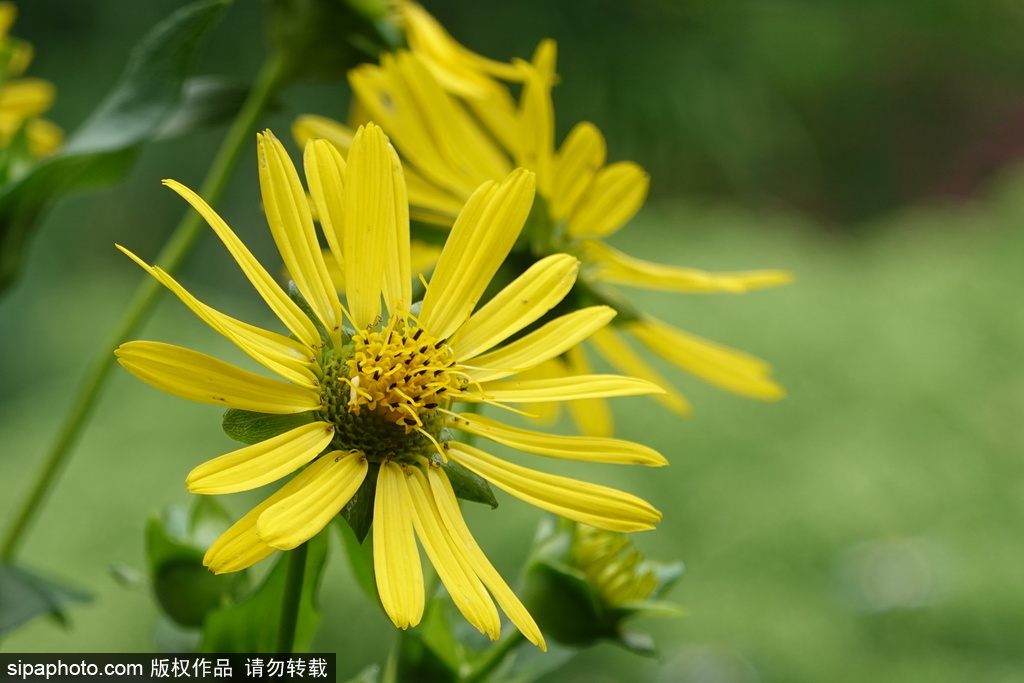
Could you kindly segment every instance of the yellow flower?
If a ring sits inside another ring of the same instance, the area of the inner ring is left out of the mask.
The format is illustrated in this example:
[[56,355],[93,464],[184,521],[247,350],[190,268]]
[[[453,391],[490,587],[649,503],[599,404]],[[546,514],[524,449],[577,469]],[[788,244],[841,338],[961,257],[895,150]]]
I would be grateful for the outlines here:
[[8,32],[16,17],[16,9],[13,3],[1,2],[0,7],[0,145],[7,147],[23,125],[28,126],[26,131],[30,152],[33,157],[42,157],[54,152],[63,142],[63,133],[55,124],[37,117],[51,107],[54,97],[54,86],[47,81],[33,78],[18,78],[28,66],[32,57],[32,49],[29,44],[10,37]]
[[283,146],[269,132],[258,137],[261,192],[271,232],[300,297],[290,298],[203,199],[175,181],[164,181],[203,215],[291,336],[248,325],[202,304],[166,273],[123,250],[171,290],[203,320],[284,381],[263,377],[191,350],[155,342],[127,342],[116,351],[122,365],[139,378],[174,395],[196,401],[273,415],[305,415],[309,421],[284,433],[202,464],[187,476],[192,493],[223,494],[252,489],[302,471],[223,534],[207,552],[204,563],[217,573],[244,569],[280,550],[292,549],[314,536],[343,508],[367,477],[376,476],[373,550],[377,585],[386,613],[401,629],[419,623],[424,609],[423,582],[416,537],[459,608],[473,625],[496,640],[500,625],[492,597],[530,641],[545,646],[533,619],[486,559],[464,523],[444,464],[455,462],[507,492],[548,511],[601,528],[624,532],[651,528],[661,514],[643,500],[616,490],[544,473],[499,459],[451,434],[476,435],[527,452],[560,459],[664,466],[665,458],[649,448],[621,440],[553,436],[507,426],[488,417],[454,411],[456,403],[505,404],[656,393],[661,390],[644,380],[612,375],[587,375],[560,380],[514,381],[507,378],[563,352],[611,320],[613,309],[596,305],[558,317],[496,350],[490,350],[546,314],[573,287],[579,262],[572,256],[557,253],[540,260],[481,307],[476,305],[517,238],[534,199],[534,173],[518,168],[500,182],[486,182],[472,193],[449,234],[421,303],[412,303],[408,201],[401,163],[380,128],[370,123],[355,133],[346,159],[325,140],[305,145],[305,176],[330,252],[347,279],[345,305],[339,300],[317,238],[305,189]]
[[[593,349],[617,370],[648,379],[669,390],[656,398],[676,414],[687,415],[691,407],[626,340],[631,339],[685,371],[726,390],[752,398],[774,401],[785,394],[767,364],[746,354],[679,330],[653,317],[634,311],[606,286],[621,285],[687,293],[738,293],[791,282],[791,274],[779,271],[715,273],[648,262],[628,256],[602,241],[629,221],[647,198],[648,176],[640,166],[628,161],[606,164],[606,142],[597,128],[589,122],[579,123],[556,150],[551,86],[555,81],[556,43],[542,41],[531,63],[516,59],[512,65],[490,61],[460,46],[420,5],[403,0],[398,3],[411,51],[382,55],[380,65],[366,64],[350,71],[349,78],[354,94],[353,125],[370,116],[388,130],[406,165],[411,217],[431,224],[450,226],[463,202],[482,181],[503,178],[515,165],[535,170],[540,201],[534,213],[543,226],[532,233],[531,253],[538,258],[551,253],[569,252],[581,259],[580,299],[613,302],[622,314],[616,326],[605,328],[591,339]],[[300,142],[321,137],[346,150],[352,129],[321,116],[300,116],[292,131]],[[573,414],[584,433],[607,436],[611,431],[610,410],[593,401],[587,408],[575,407]],[[588,364],[583,350],[552,361],[538,371],[552,377],[576,373]],[[523,82],[518,103],[500,79]]]

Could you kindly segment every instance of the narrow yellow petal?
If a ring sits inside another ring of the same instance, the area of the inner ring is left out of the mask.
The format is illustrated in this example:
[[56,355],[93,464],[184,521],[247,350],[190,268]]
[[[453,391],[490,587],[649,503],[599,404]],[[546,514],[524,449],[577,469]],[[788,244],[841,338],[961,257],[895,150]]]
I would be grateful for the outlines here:
[[594,277],[606,282],[666,291],[698,293],[743,293],[751,290],[787,284],[793,280],[792,274],[784,271],[771,270],[717,273],[654,263],[631,257],[597,240],[586,240],[582,246],[588,260],[598,266]]
[[538,626],[526,609],[483,553],[470,532],[464,520],[451,484],[442,470],[436,467],[429,467],[427,475],[438,513],[451,537],[459,542],[455,547],[461,553],[512,622],[528,640],[539,647],[542,651],[546,651],[546,644]]
[[327,266],[332,273],[332,280],[338,292],[342,290],[333,272],[344,273],[344,254],[343,250],[345,217],[345,192],[344,181],[347,171],[347,164],[337,148],[324,140],[314,140],[306,144],[304,152],[304,170],[317,216],[333,257]]
[[388,143],[387,150],[391,169],[392,195],[394,203],[394,220],[387,234],[387,241],[383,272],[383,292],[389,313],[393,314],[397,311],[408,312],[412,302],[412,279],[410,257],[410,238],[408,197],[402,165],[394,148]]
[[561,146],[554,162],[554,174],[552,190],[549,206],[551,216],[556,222],[566,219],[573,211],[605,161],[606,149],[605,141],[600,131],[590,122],[581,122],[574,127]]
[[[534,367],[523,371],[518,374],[519,380],[540,380],[564,377],[567,373],[561,360],[556,358],[541,363]],[[554,401],[530,403],[527,412],[534,416],[536,421],[544,425],[552,425],[558,418],[562,409],[562,404]]]
[[287,483],[235,523],[211,545],[204,557],[203,564],[217,574],[236,571],[248,568],[270,555],[277,550],[260,539],[257,533],[257,522],[264,511],[289,497],[307,485],[316,475],[317,471],[306,468]]
[[417,3],[407,0],[401,0],[397,5],[406,30],[406,38],[413,49],[431,55],[446,67],[461,73],[466,69],[477,71],[505,80],[517,81],[522,79],[521,70],[512,65],[491,60],[469,50],[453,39],[438,21],[428,13]]
[[51,107],[55,96],[55,88],[53,84],[45,80],[33,78],[27,78],[6,82],[0,90],[0,112],[8,116],[15,115],[21,118],[25,118],[44,113]]
[[371,323],[381,312],[380,301],[383,283],[382,272],[385,266],[389,232],[394,230],[394,200],[391,164],[387,138],[379,127],[372,123],[357,130],[348,158],[344,203],[345,222],[342,245],[347,288],[346,293],[354,327],[361,330]]
[[417,468],[409,468],[410,476],[405,479],[409,489],[414,510],[413,519],[415,529],[420,542],[450,595],[454,604],[470,623],[492,640],[497,640],[500,635],[500,619],[494,604],[480,580],[463,554],[458,551],[458,543],[445,528],[425,475]]
[[35,118],[28,122],[27,131],[31,154],[38,158],[48,156],[56,151],[64,143],[64,132],[59,126],[45,119]]
[[[567,401],[589,398],[601,398],[617,396],[627,396],[662,393],[663,389],[645,380],[617,375],[587,375],[585,376],[572,376],[560,379],[545,380],[492,382],[483,385],[484,397],[503,402],[529,403],[554,400]],[[474,402],[481,398],[468,389],[467,393],[460,395],[459,400]]]
[[484,183],[470,198],[453,227],[438,262],[423,301],[420,321],[436,338],[447,338],[466,321],[492,278],[514,244],[528,215],[534,198],[535,184],[534,173],[518,168],[502,184]]
[[423,578],[419,554],[413,532],[413,505],[403,469],[395,462],[385,462],[380,467],[374,504],[374,567],[379,596],[386,612],[396,626],[403,629],[417,625],[423,616],[425,598]]
[[299,343],[287,337],[249,325],[217,311],[199,301],[166,272],[159,268],[151,267],[131,252],[119,245],[114,245],[169,289],[199,317],[214,329],[234,343],[246,353],[269,369],[293,383],[313,389],[319,384],[311,368],[315,363],[308,350]]
[[319,349],[321,345],[320,336],[312,322],[279,286],[217,213],[201,198],[190,189],[173,180],[164,180],[163,184],[169,187],[191,204],[196,211],[200,213],[222,241],[255,288],[286,327],[308,348]]
[[231,493],[250,490],[277,480],[313,460],[330,442],[334,433],[334,427],[328,422],[314,422],[294,429],[256,444],[245,447],[206,462],[193,469],[185,480],[191,493],[210,495]]
[[486,382],[508,376],[560,355],[589,336],[596,330],[606,325],[617,313],[613,308],[606,306],[590,306],[559,317],[546,323],[540,328],[495,351],[478,357],[473,363],[474,369],[467,373],[479,382]]
[[[592,437],[610,438],[614,433],[614,420],[611,408],[608,401],[602,398],[588,398],[566,402],[570,416],[578,431]],[[565,364],[563,378],[591,374],[593,369],[581,344],[570,349],[563,358]]]
[[649,187],[649,177],[641,167],[632,162],[618,162],[605,167],[599,171],[567,222],[567,233],[572,236],[607,236],[622,227],[638,211],[645,201]]
[[523,68],[527,75],[520,100],[521,141],[516,158],[516,164],[535,171],[537,175],[537,192],[546,198],[550,198],[553,185],[552,168],[552,160],[554,141],[554,116],[551,98],[551,81],[533,67],[523,64]]
[[135,376],[157,388],[179,397],[194,401],[258,412],[277,414],[299,413],[320,408],[320,392],[268,378],[240,369],[211,357],[188,349],[158,342],[134,341],[122,345],[115,351],[120,363]]
[[651,351],[661,356],[681,369],[723,389],[746,397],[764,400],[778,400],[785,396],[785,390],[770,377],[772,368],[763,361],[744,353],[684,332],[653,318],[645,319],[627,324],[625,329]]
[[308,199],[292,161],[280,142],[268,131],[257,136],[260,184],[266,217],[279,252],[298,290],[328,331],[337,339],[340,335],[340,304],[326,267],[315,231]]
[[297,118],[292,127],[293,136],[300,147],[305,149],[309,142],[318,139],[324,139],[343,153],[347,154],[352,142],[354,132],[350,127],[325,117],[313,115],[302,115]]
[[321,531],[341,510],[359,488],[365,477],[368,466],[365,456],[357,451],[349,452],[331,451],[307,467],[303,474],[308,473],[302,486],[297,488],[287,497],[269,507],[259,516],[256,527],[259,538],[270,546],[284,550],[290,550],[304,543]]
[[681,416],[688,416],[692,410],[690,403],[655,370],[632,349],[615,330],[614,326],[605,326],[594,333],[588,340],[603,358],[616,369],[624,374],[645,379],[665,389],[666,393],[655,395],[655,399],[662,403],[670,410]]
[[565,254],[554,254],[537,262],[503,289],[486,304],[474,313],[460,330],[454,342],[460,359],[467,360],[487,350],[541,317],[564,298],[575,282],[579,264],[575,257]]
[[651,466],[663,466],[668,464],[667,460],[656,451],[643,445],[625,440],[584,436],[567,436],[546,434],[508,426],[485,416],[470,414],[463,414],[444,420],[447,426],[486,438],[522,451],[560,459],[617,464],[637,464]]
[[654,528],[654,523],[660,521],[662,515],[648,503],[637,497],[615,489],[536,471],[504,461],[466,444],[449,442],[449,456],[460,464],[510,494],[540,508],[575,521],[611,531],[631,532]]

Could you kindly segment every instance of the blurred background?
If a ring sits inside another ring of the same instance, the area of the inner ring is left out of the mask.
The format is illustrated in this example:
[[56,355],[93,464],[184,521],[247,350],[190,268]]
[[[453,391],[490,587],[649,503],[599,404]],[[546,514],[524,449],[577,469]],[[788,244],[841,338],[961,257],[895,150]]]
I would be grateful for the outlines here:
[[[541,37],[558,38],[560,83],[555,92],[559,139],[580,119],[596,122],[609,141],[609,160],[634,159],[652,173],[652,197],[639,216],[612,241],[638,257],[713,270],[785,268],[798,274],[794,286],[744,295],[682,296],[629,291],[632,300],[676,325],[769,360],[790,396],[766,405],[719,392],[664,367],[697,406],[693,418],[678,421],[640,397],[615,403],[620,436],[654,445],[672,460],[668,471],[569,466],[565,471],[640,494],[665,512],[661,528],[635,537],[652,559],[683,560],[688,571],[669,597],[687,607],[688,617],[639,622],[660,644],[659,658],[641,658],[607,644],[585,652],[545,680],[749,683],[760,681],[1016,681],[1024,667],[1024,457],[1024,307],[1024,171],[1015,166],[1024,148],[1024,6],[1004,0],[769,2],[529,0],[474,3],[425,2],[459,41],[493,58],[528,57]],[[0,517],[5,523],[38,466],[97,346],[103,343],[143,274],[112,247],[116,241],[151,261],[186,207],[158,182],[169,177],[197,187],[224,132],[218,129],[147,147],[126,184],[65,201],[52,211],[34,240],[21,281],[0,303]],[[189,502],[182,479],[191,467],[234,446],[219,430],[219,410],[166,396],[117,370],[71,464],[22,551],[23,562],[95,593],[94,603],[73,609],[70,629],[42,619],[4,640],[10,652],[151,651],[157,615],[148,596],[116,584],[111,565],[143,566],[142,533],[146,518],[168,504]],[[55,82],[59,96],[49,118],[72,131],[113,84],[133,43],[181,2],[150,2],[34,0],[22,3],[13,34],[36,45],[32,74]],[[324,621],[314,649],[337,652],[342,676],[385,657],[393,636],[391,624],[354,589],[345,563],[333,557],[322,594]],[[265,54],[263,2],[237,0],[202,51],[197,71],[250,82]],[[207,236],[179,277],[202,300],[252,323],[271,323],[226,252]],[[499,509],[466,509],[481,544],[507,577],[517,573],[541,514],[506,495]],[[266,263],[274,252],[259,209],[254,153],[247,155],[220,212]],[[139,337],[179,343],[236,361],[240,355],[168,296]],[[297,113],[344,117],[348,97],[343,83],[293,85],[267,123],[283,139]],[[225,500],[238,513],[251,502],[241,495]]]

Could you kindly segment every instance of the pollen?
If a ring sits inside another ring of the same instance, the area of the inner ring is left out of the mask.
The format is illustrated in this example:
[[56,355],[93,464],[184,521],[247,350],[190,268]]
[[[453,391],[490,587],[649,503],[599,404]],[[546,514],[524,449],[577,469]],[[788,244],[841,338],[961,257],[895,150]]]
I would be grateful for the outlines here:
[[393,423],[404,426],[408,432],[424,425],[424,420],[439,407],[448,403],[446,393],[460,388],[461,382],[452,350],[445,340],[435,338],[422,328],[401,321],[391,323],[385,329],[360,332],[353,337],[354,352],[345,362],[348,372],[349,399],[348,410],[358,416],[364,411],[370,411]]

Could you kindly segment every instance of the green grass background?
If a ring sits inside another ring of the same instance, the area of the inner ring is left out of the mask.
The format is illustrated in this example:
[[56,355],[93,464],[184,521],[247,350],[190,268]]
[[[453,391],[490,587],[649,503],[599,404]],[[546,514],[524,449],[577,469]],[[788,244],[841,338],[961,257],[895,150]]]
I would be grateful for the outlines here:
[[[722,122],[715,110],[755,111],[646,71],[622,69],[647,99],[613,98],[598,84],[611,71],[572,52],[573,40],[599,53],[603,35],[588,23],[569,35],[563,78],[583,98],[566,98],[562,129],[584,116],[621,135],[610,142],[611,155],[657,167],[658,196],[612,243],[639,257],[706,269],[786,268],[798,276],[793,286],[743,295],[704,296],[627,292],[638,305],[691,332],[749,351],[771,362],[790,395],[779,403],[758,403],[725,394],[664,367],[696,404],[693,418],[675,419],[643,397],[615,401],[619,435],[651,444],[673,463],[663,470],[542,462],[542,468],[624,488],[648,499],[665,513],[659,530],[636,535],[636,542],[652,559],[683,560],[688,571],[670,596],[690,611],[685,618],[637,622],[655,634],[662,655],[645,660],[608,644],[587,651],[546,678],[550,681],[680,680],[701,683],[860,681],[1017,681],[1024,666],[1024,597],[1020,569],[1024,564],[1024,372],[1024,310],[1020,304],[1024,281],[1024,175],[1005,169],[967,203],[907,197],[907,189],[839,155],[824,160],[833,186],[863,200],[846,208],[865,220],[819,219],[786,207],[757,178],[772,171],[743,159],[771,156],[752,139],[788,144],[774,127],[739,139],[723,128],[714,136],[675,117],[687,134],[667,137],[665,149],[695,153],[675,159],[687,173],[677,178],[664,154],[627,135],[675,114],[643,108],[668,97],[683,111],[706,106],[704,122]],[[84,373],[143,274],[112,247],[115,240],[151,260],[186,206],[157,182],[167,176],[197,187],[221,133],[210,131],[147,149],[125,186],[64,202],[49,216],[31,248],[23,280],[0,304],[0,522],[5,524],[36,469]],[[148,517],[167,505],[189,503],[183,479],[190,468],[235,446],[219,430],[219,410],[169,397],[117,370],[71,463],[23,548],[24,563],[93,592],[94,603],[72,609],[70,629],[40,620],[2,640],[10,652],[150,651],[158,621],[150,596],[119,586],[111,576],[111,565],[143,566],[142,531]],[[21,34],[37,43],[37,74],[56,81],[61,94],[53,118],[72,128],[110,82],[135,38],[176,2],[144,4],[129,14],[109,2],[72,8],[42,1],[24,9]],[[342,675],[384,658],[394,636],[392,625],[357,591],[336,547],[321,595],[324,621],[315,647],[338,652]],[[274,324],[222,248],[207,235],[180,277],[198,297],[246,321]],[[507,577],[516,577],[541,513],[500,493],[500,508],[466,510],[482,545]],[[239,2],[204,54],[201,69],[251,77],[261,52],[259,3]],[[139,338],[179,343],[237,362],[242,355],[167,296]],[[275,257],[258,206],[254,154],[247,155],[224,203],[224,217],[269,265]],[[852,109],[838,118],[819,112],[817,136],[881,165],[892,151]],[[296,86],[268,122],[282,137],[296,112],[343,112],[341,88]],[[754,30],[764,51],[782,37],[778,14],[757,34],[757,13],[714,15],[736,35],[688,23],[691,33],[727,48]],[[790,50],[777,59],[816,107],[830,96],[816,79],[838,63],[793,56]],[[817,14],[801,27],[843,29],[847,23]],[[531,28],[559,38],[571,16]],[[852,98],[870,87],[855,80],[830,83]],[[227,496],[228,508],[240,515],[255,498]],[[844,62],[844,74],[868,79],[864,64]],[[1001,53],[996,72],[1006,75],[1020,64]],[[696,140],[719,154],[717,163],[704,163]],[[736,167],[743,182],[723,182],[721,167]],[[927,3],[900,4],[912,19]],[[798,180],[816,174],[812,164],[794,172]],[[700,83],[723,83],[709,67]],[[980,55],[986,41],[968,43]],[[652,117],[628,118],[636,108]]]

